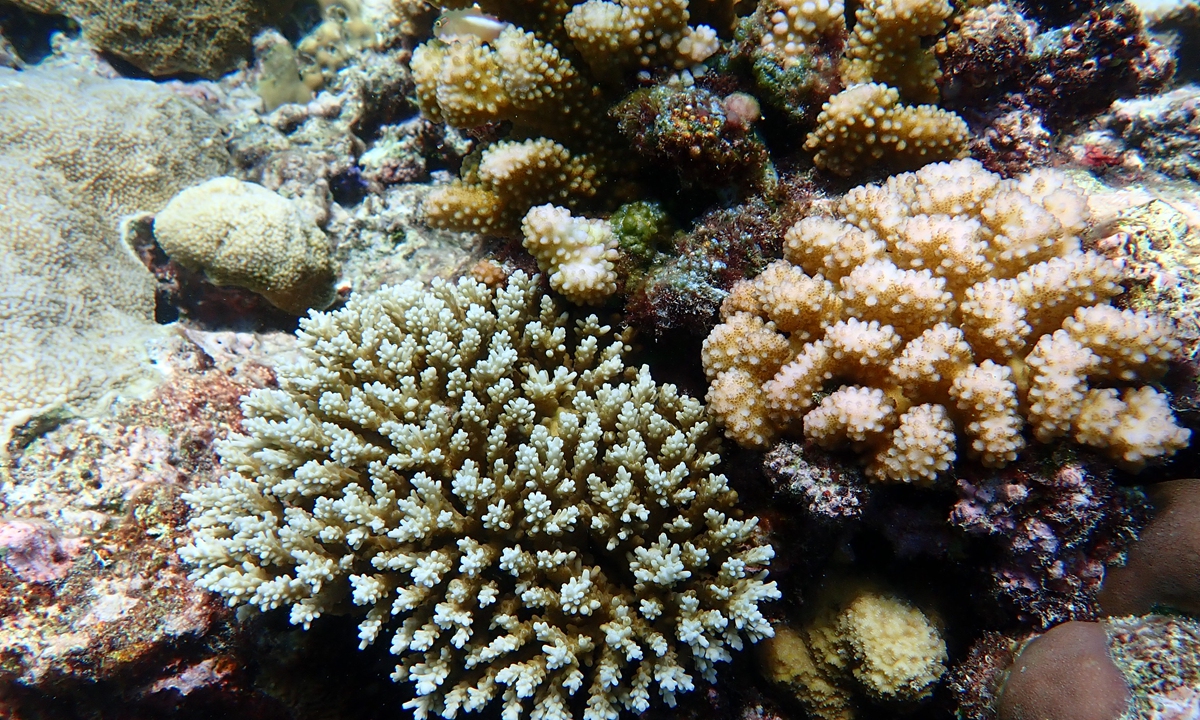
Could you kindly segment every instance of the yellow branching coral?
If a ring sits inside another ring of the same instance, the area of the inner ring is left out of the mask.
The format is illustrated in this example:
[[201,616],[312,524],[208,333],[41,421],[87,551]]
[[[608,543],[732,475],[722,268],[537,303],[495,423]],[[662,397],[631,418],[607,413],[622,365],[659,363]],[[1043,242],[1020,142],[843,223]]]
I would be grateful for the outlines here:
[[617,277],[613,264],[618,259],[616,239],[609,221],[572,217],[568,210],[551,205],[533,207],[523,220],[524,245],[536,259],[541,270],[549,273],[550,286],[578,305],[600,303],[617,290]]
[[463,178],[436,188],[427,196],[423,208],[426,219],[434,225],[454,230],[508,233],[519,229],[522,217],[535,205],[550,202],[571,205],[595,196],[597,188],[597,170],[588,155],[574,156],[562,145],[544,138],[521,142],[501,141],[484,150],[477,165],[464,167]]
[[817,599],[821,607],[805,627],[778,626],[776,636],[760,645],[758,657],[767,677],[792,693],[813,716],[826,720],[850,720],[855,716],[853,698],[858,691],[883,701],[912,701],[927,696],[946,670],[947,652],[945,642],[929,618],[920,610],[892,595],[868,589],[835,588]]
[[931,48],[925,47],[922,40],[943,30],[952,12],[951,4],[946,0],[867,0],[856,10],[856,23],[848,44],[842,78],[848,84],[876,82],[895,87],[906,101],[921,103],[932,103],[938,100],[937,80],[940,74],[937,60]]
[[603,0],[587,0],[572,9],[565,18],[564,25],[576,48],[588,63],[595,78],[605,82],[619,82],[628,71],[663,67],[685,68],[705,60],[719,49],[716,32],[708,26],[689,27],[688,0],[621,0],[614,2]]
[[544,134],[557,140],[588,139],[596,134],[598,123],[603,122],[604,109],[594,88],[554,46],[515,26],[508,25],[489,43],[474,35],[458,36],[452,42],[428,41],[414,51],[411,64],[418,102],[423,113],[433,120],[443,120],[454,127],[471,128],[495,122],[510,121],[519,130],[529,134]]
[[1131,470],[1186,447],[1190,433],[1175,423],[1165,397],[1150,387],[1135,387],[1160,377],[1180,345],[1167,318],[1113,307],[1107,302],[1120,292],[1118,266],[1101,256],[1081,249],[1080,236],[1088,227],[1087,197],[1061,174],[1043,169],[1013,180],[1002,180],[971,160],[961,160],[891,177],[884,184],[855,187],[842,198],[836,216],[803,218],[784,237],[785,260],[735,287],[722,308],[723,319],[704,343],[702,359],[710,380],[710,409],[723,421],[728,435],[747,447],[766,447],[779,433],[800,434],[826,448],[850,447],[869,455],[867,473],[876,480],[932,483],[963,453],[992,468],[1015,461],[1025,444],[1024,423],[1042,443],[1066,436],[1103,449]]
[[179,550],[200,586],[260,611],[290,606],[292,622],[306,627],[323,614],[358,609],[362,647],[387,633],[398,662],[393,680],[411,683],[416,697],[405,705],[417,719],[496,709],[505,718],[571,719],[578,708],[586,720],[615,719],[622,709],[640,714],[655,696],[669,705],[695,685],[693,673],[714,681],[716,664],[773,633],[758,604],[781,596],[765,572],[774,550],[754,541],[756,518],[743,519],[725,477],[716,473],[718,440],[701,403],[651,379],[648,368],[625,367],[626,340],[591,317],[574,323],[520,271],[495,290],[473,280],[394,286],[301,321],[299,361],[280,372],[280,388],[252,392],[243,402],[245,435],[234,436],[219,449],[230,475],[184,496],[195,510],[193,543]]
[[814,161],[818,167],[840,175],[848,175],[865,166],[881,162],[895,169],[915,168],[927,163],[965,156],[969,134],[965,122],[955,114],[932,105],[910,106],[899,104],[899,91],[882,84],[868,83],[853,86],[830,98],[823,106],[817,120],[818,126],[806,137],[805,149],[815,152]]

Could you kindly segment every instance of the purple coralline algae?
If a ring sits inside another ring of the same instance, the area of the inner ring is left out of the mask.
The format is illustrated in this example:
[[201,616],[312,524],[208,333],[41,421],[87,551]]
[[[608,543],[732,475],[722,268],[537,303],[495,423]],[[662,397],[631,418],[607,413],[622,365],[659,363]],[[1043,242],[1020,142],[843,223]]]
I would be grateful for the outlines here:
[[959,499],[951,511],[950,522],[970,536],[989,538],[1001,556],[991,570],[995,594],[1013,605],[1023,621],[1044,628],[1069,619],[1090,618],[1096,615],[1096,597],[1105,574],[1105,564],[1119,557],[1144,522],[1148,507],[1140,491],[1116,486],[1106,473],[1078,460],[1060,459],[1051,463],[1028,460],[999,472],[965,473],[958,481]]

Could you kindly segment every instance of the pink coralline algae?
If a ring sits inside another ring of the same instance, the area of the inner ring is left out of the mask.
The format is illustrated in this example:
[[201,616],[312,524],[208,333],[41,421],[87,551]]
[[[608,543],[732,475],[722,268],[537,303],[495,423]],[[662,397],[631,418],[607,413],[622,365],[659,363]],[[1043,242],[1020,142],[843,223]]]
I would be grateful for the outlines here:
[[990,538],[1001,550],[1001,559],[992,569],[995,592],[1014,606],[1019,616],[1043,628],[1068,619],[1090,618],[1096,615],[1095,601],[1105,574],[1105,563],[1112,561],[1135,539],[1137,529],[1144,523],[1147,506],[1142,493],[1115,486],[1107,476],[1078,461],[1059,462],[1049,469],[1030,459],[1002,471],[963,476],[958,480],[959,499],[951,513],[950,522],[972,536]]
[[0,521],[0,555],[12,571],[25,582],[42,583],[62,579],[66,574],[74,557],[80,550],[79,542],[65,541],[59,539],[51,525],[31,520],[12,519]]

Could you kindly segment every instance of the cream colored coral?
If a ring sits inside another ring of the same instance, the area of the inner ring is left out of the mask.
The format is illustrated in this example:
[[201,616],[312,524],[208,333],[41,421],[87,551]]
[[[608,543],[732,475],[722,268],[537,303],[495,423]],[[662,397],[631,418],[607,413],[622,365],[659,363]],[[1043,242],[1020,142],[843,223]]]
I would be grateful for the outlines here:
[[946,645],[936,627],[924,613],[896,596],[874,589],[839,583],[817,594],[815,615],[803,626],[778,625],[776,635],[760,644],[757,655],[765,676],[792,694],[811,715],[822,720],[851,720],[855,715],[856,696],[863,692],[879,701],[913,701],[927,696],[945,672],[947,657]]
[[[838,205],[838,217],[814,216],[799,221],[785,235],[785,256],[792,269],[776,263],[756,278],[739,284],[723,310],[725,321],[710,333],[702,358],[713,387],[730,387],[722,375],[739,371],[736,399],[757,404],[749,411],[738,407],[728,391],[711,408],[718,418],[738,416],[725,432],[742,445],[762,448],[779,434],[801,434],[826,447],[850,446],[867,455],[868,474],[877,481],[932,483],[961,455],[993,468],[1015,461],[1025,444],[1024,425],[1043,443],[1074,434],[1092,444],[1110,442],[1109,453],[1131,468],[1148,458],[1173,454],[1188,435],[1144,393],[1118,415],[1122,430],[1105,431],[1097,410],[1080,420],[1091,381],[1122,385],[1157,379],[1181,347],[1168,320],[1142,312],[1122,311],[1106,303],[1120,291],[1117,265],[1078,246],[1086,225],[1086,196],[1064,177],[1047,171],[1004,181],[970,160],[933,165],[849,191]],[[779,297],[820,297],[796,318],[778,312]],[[765,319],[787,317],[786,328]],[[1122,401],[1115,395],[1104,401],[1109,408]],[[818,289],[837,287],[834,299]],[[762,378],[758,391],[748,386],[753,378]],[[959,453],[956,436],[970,443]]]
[[945,672],[947,656],[946,645],[937,630],[922,612],[897,597],[867,592],[856,597],[838,618],[837,628],[844,644],[854,656],[853,675],[869,693],[882,698],[914,699],[926,696]]
[[814,46],[827,36],[841,37],[846,31],[844,3],[839,0],[776,0],[769,8],[769,32],[763,34],[761,43],[764,50],[774,56],[781,58],[784,69],[789,68],[811,55]]
[[714,29],[704,26],[689,27],[688,0],[587,0],[574,6],[564,19],[564,28],[596,77],[605,82],[619,83],[623,74],[633,70],[664,68],[683,69],[705,60],[720,48]]
[[449,42],[431,40],[415,48],[411,63],[417,98],[422,111],[432,119],[443,120],[456,127],[471,128],[490,123],[508,121],[527,134],[547,134],[560,139],[588,137],[596,131],[596,122],[603,117],[603,109],[589,84],[554,46],[513,25],[508,25],[489,43],[474,35],[462,35]]
[[900,482],[930,485],[953,464],[957,457],[954,427],[944,407],[938,404],[925,404],[913,407],[902,414],[883,451],[877,454],[867,469],[868,475],[874,479],[887,482]]
[[856,12],[856,23],[848,44],[842,78],[848,84],[874,82],[895,87],[908,102],[931,103],[938,99],[937,79],[940,75],[938,64],[931,48],[923,46],[922,38],[935,35],[943,29],[954,8],[946,0],[865,0]]
[[193,541],[179,550],[198,585],[261,611],[288,606],[292,623],[307,627],[325,613],[356,610],[363,647],[387,634],[398,663],[393,679],[411,683],[416,697],[404,705],[418,718],[495,709],[508,718],[570,719],[578,705],[588,720],[644,712],[655,697],[670,705],[700,677],[710,680],[732,652],[773,633],[758,604],[781,595],[764,571],[774,551],[754,540],[755,518],[741,518],[725,477],[716,473],[718,443],[702,404],[624,364],[626,341],[592,316],[575,322],[520,271],[498,290],[469,279],[389,287],[372,296],[353,296],[345,308],[301,321],[299,361],[280,370],[280,388],[255,391],[243,401],[245,435],[235,435],[219,448],[229,476],[184,495],[193,508]]
[[597,171],[589,156],[572,155],[563,145],[544,138],[519,142],[501,141],[485,149],[476,168],[464,170],[464,178],[433,189],[423,203],[423,213],[427,221],[434,226],[461,231],[475,231],[507,234],[519,231],[521,220],[532,206],[549,202],[570,204],[595,196]]
[[220,177],[180,192],[154,219],[154,236],[167,255],[185,267],[202,271],[214,284],[240,286],[261,294],[274,305],[292,314],[302,314],[310,308],[325,309],[334,299],[335,264],[332,260],[330,242],[321,229],[293,202],[261,186],[229,177]]
[[927,163],[961,157],[966,154],[966,144],[969,134],[965,122],[955,114],[932,105],[909,106],[900,104],[898,91],[883,84],[867,83],[854,85],[831,97],[823,106],[817,120],[817,127],[806,137],[804,149],[814,152],[813,160],[818,167],[840,175],[849,175],[866,166],[881,163],[899,169],[919,167]]
[[595,304],[603,301],[617,289],[617,276],[614,270],[614,262],[618,257],[615,238],[611,226],[607,221],[572,217],[569,210],[551,205],[542,205],[530,209],[523,221],[524,246],[533,254],[541,270],[548,273],[551,287],[573,302],[579,304]]
[[155,323],[155,279],[122,237],[121,218],[135,213],[159,211],[178,190],[225,172],[229,163],[221,126],[197,106],[168,89],[151,82],[108,78],[33,66],[21,72],[0,68],[0,209],[0,295],[0,456],[5,455],[13,428],[46,413],[91,413],[117,393],[145,390],[161,378],[147,352],[147,342],[164,337],[164,327]]
[[1075,439],[1080,443],[1102,448],[1123,466],[1134,471],[1143,467],[1147,459],[1168,455],[1187,447],[1192,432],[1176,425],[1166,397],[1150,387],[1125,389],[1119,398],[1116,389],[1091,390],[1084,400],[1074,422]]
[[894,422],[895,408],[894,402],[885,396],[881,389],[849,386],[838,389],[822,400],[812,411],[805,415],[803,423],[805,437],[824,447],[831,448],[839,447],[846,443],[861,444],[884,432]]

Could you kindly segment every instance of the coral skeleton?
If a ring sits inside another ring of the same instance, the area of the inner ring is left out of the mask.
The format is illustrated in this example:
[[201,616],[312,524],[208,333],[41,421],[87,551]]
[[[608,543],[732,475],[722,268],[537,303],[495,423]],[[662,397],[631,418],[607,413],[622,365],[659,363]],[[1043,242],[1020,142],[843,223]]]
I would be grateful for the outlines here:
[[1121,310],[1107,303],[1120,292],[1118,265],[1081,247],[1080,236],[1088,227],[1087,197],[1063,175],[1043,169],[1008,181],[986,171],[973,159],[935,164],[849,191],[833,216],[810,216],[799,221],[785,234],[785,257],[755,278],[735,286],[721,309],[723,319],[703,344],[703,362],[711,384],[707,399],[731,438],[747,447],[765,447],[782,434],[798,434],[827,449],[852,448],[871,457],[866,472],[878,481],[933,483],[963,452],[988,467],[1002,467],[1016,459],[1026,442],[1022,429],[1027,421],[1035,438],[1045,443],[1066,436],[1104,451],[1132,471],[1186,447],[1191,433],[1177,424],[1164,394],[1145,384],[1161,377],[1182,346],[1169,319],[1141,311]]
[[648,370],[625,367],[626,340],[591,316],[574,324],[528,275],[518,272],[495,291],[476,281],[409,283],[351,299],[344,309],[302,320],[300,361],[282,370],[280,388],[252,392],[243,402],[245,435],[235,435],[219,449],[230,475],[184,496],[195,510],[193,543],[179,550],[200,586],[262,611],[289,606],[292,623],[306,627],[325,613],[359,607],[363,648],[388,631],[391,651],[400,658],[392,679],[412,684],[416,697],[405,706],[418,718],[478,711],[499,702],[503,717],[568,718],[616,718],[621,709],[643,713],[654,696],[671,705],[740,649],[774,633],[758,604],[781,596],[765,570],[775,551],[755,539],[757,518],[742,518],[724,475],[716,474],[718,439],[700,403],[652,380]]

